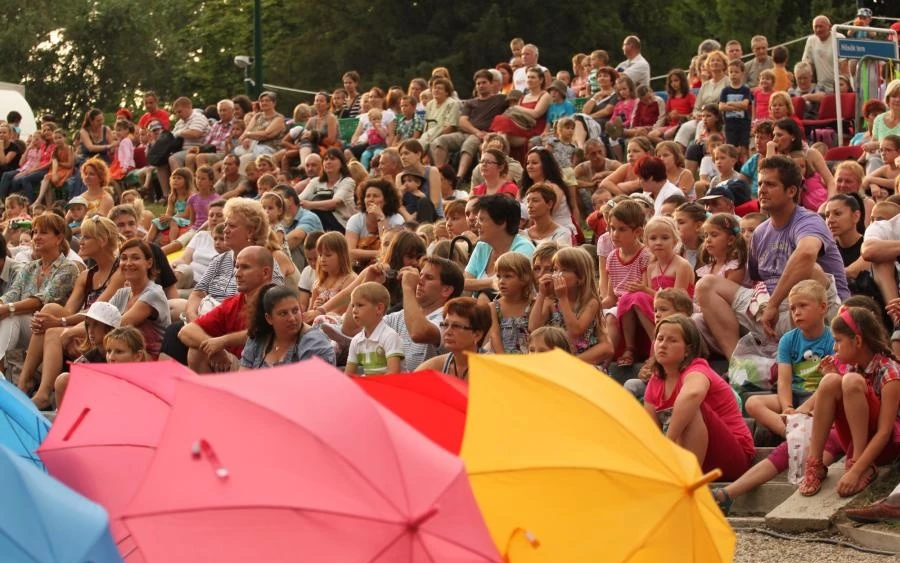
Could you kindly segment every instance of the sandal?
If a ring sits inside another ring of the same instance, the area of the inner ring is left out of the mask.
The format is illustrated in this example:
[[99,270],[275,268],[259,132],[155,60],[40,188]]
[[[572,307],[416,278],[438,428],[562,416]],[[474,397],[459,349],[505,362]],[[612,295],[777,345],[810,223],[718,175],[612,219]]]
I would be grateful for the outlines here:
[[822,481],[826,478],[828,470],[824,465],[821,458],[814,458],[810,457],[806,463],[804,476],[798,488],[801,495],[806,496],[812,496],[818,493],[822,485]]
[[729,516],[730,510],[733,504],[734,500],[728,493],[724,487],[719,487],[711,489],[711,494],[725,517]]
[[617,363],[618,367],[630,367],[634,365],[634,351],[631,349],[626,349],[620,357],[618,358]]
[[[857,484],[857,487],[850,491],[844,493],[838,492],[838,496],[845,498],[854,496],[866,489],[875,479],[878,474],[877,467],[873,464],[868,467],[865,474],[861,476]],[[853,460],[848,460],[844,463],[847,471],[854,465],[855,461]]]

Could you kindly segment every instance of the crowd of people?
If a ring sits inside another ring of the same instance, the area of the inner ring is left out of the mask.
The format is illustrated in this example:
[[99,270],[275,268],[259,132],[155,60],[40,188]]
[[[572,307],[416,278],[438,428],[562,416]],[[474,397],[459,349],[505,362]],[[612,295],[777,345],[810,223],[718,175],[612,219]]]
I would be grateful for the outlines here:
[[[277,112],[275,92],[224,99],[203,111],[185,96],[172,101],[171,115],[149,91],[140,118],[121,107],[111,128],[97,108],[88,111],[73,143],[48,115],[29,139],[21,139],[14,111],[0,127],[0,195],[5,201],[0,257],[0,362],[39,408],[50,409],[64,401],[69,363],[176,359],[199,373],[260,369],[320,357],[355,376],[433,369],[466,380],[471,353],[520,354],[559,348],[605,370],[637,369],[626,385],[670,438],[695,453],[704,470],[719,467],[730,484],[713,492],[726,513],[734,498],[788,468],[786,444],[753,468],[754,440],[740,407],[777,437],[785,437],[784,414],[811,413],[814,427],[800,492],[817,493],[829,462],[845,454],[847,469],[837,488],[841,495],[856,494],[875,478],[874,466],[900,456],[900,365],[893,358],[900,350],[897,262],[900,244],[900,80],[883,79],[879,96],[863,104],[866,129],[855,133],[861,160],[827,160],[829,136],[803,123],[829,95],[852,91],[852,67],[840,60],[841,75],[834,76],[831,22],[818,15],[802,59],[788,72],[786,51],[755,35],[747,63],[740,42],[703,41],[687,70],[671,69],[661,93],[650,89],[650,66],[635,35],[623,39],[623,61],[614,67],[604,49],[573,56],[573,67],[554,73],[539,64],[538,47],[514,38],[509,61],[475,72],[472,97],[459,95],[445,67],[404,87],[362,89],[358,72],[345,72],[341,87],[297,106],[289,118]],[[778,349],[770,394],[753,394],[714,370],[707,358],[735,358],[747,337]],[[27,350],[20,367],[10,364],[13,350]],[[144,201],[166,205],[157,217]],[[859,23],[872,21],[864,8]]]

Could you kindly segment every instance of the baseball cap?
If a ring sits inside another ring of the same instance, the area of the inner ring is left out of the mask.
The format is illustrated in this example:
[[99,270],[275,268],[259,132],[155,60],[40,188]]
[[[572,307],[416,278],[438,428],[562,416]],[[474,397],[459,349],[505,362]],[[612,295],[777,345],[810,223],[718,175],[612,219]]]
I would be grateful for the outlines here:
[[857,12],[857,17],[862,17],[871,18],[873,17],[873,13],[871,9],[867,8],[863,7],[865,8],[860,8]]
[[66,208],[76,205],[81,205],[88,206],[88,201],[82,196],[76,196],[67,201]]
[[734,204],[735,200],[735,196],[731,189],[727,186],[717,186],[708,191],[706,195],[698,200],[704,202],[713,200],[722,197],[730,199]]
[[118,328],[121,324],[121,314],[115,306],[107,302],[98,301],[93,303],[85,314],[85,316],[113,328]]

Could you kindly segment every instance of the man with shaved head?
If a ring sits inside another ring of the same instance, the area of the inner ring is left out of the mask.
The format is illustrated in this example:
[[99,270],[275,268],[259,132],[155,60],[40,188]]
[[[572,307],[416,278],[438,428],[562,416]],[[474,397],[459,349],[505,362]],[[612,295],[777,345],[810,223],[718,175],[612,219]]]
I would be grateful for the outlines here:
[[834,60],[834,43],[837,38],[844,38],[843,34],[831,32],[832,23],[825,15],[820,15],[813,18],[813,34],[808,37],[803,54],[802,59],[811,63],[815,70],[817,84],[823,88],[826,92],[833,93],[835,89]]
[[240,252],[235,261],[235,279],[238,290],[236,295],[224,299],[220,305],[186,325],[179,331],[178,337],[188,348],[188,366],[197,373],[209,373],[237,371],[243,347],[247,339],[248,304],[254,301],[258,292],[264,285],[271,283],[274,266],[274,257],[270,251],[261,246],[250,246]]

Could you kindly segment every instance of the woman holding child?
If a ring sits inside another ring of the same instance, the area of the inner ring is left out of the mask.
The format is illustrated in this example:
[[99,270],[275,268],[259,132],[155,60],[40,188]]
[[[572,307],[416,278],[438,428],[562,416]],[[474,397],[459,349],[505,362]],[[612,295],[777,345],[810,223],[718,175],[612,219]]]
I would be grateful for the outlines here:
[[291,287],[269,284],[260,289],[248,323],[248,340],[243,349],[240,371],[272,367],[298,362],[315,357],[321,358],[333,365],[337,362],[332,343],[322,331],[303,322],[302,311],[297,290]]
[[694,453],[705,472],[718,468],[722,470],[722,479],[732,481],[746,471],[755,453],[753,440],[730,386],[709,365],[704,358],[706,351],[701,335],[691,319],[682,315],[675,315],[661,320],[657,325],[654,344],[655,370],[648,384],[644,398],[645,409],[671,440]]
[[114,272],[119,243],[116,225],[110,219],[93,216],[84,220],[81,227],[81,242],[78,255],[93,262],[92,266],[78,275],[65,306],[53,302],[45,304],[33,317],[31,323],[32,336],[19,380],[19,387],[24,391],[30,390],[33,377],[40,365],[41,371],[40,387],[31,399],[42,410],[49,407],[55,380],[63,370],[64,359],[73,360],[80,356],[79,345],[85,336],[83,323],[85,311],[94,303],[107,287]]

